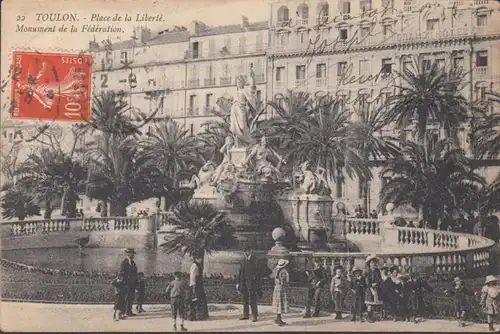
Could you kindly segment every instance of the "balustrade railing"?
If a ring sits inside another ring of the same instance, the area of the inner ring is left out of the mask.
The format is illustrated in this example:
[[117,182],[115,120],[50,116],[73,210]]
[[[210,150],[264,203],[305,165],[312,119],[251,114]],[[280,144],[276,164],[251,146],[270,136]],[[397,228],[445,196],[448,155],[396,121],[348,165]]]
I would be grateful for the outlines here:
[[54,233],[66,233],[72,231],[80,231],[91,232],[96,231],[100,232],[111,231],[139,231],[147,229],[147,220],[155,218],[151,217],[86,217],[84,218],[75,218],[69,219],[65,218],[55,219],[33,220],[10,222],[3,222],[2,227],[7,227],[8,232],[1,236],[27,236],[39,234]]
[[354,218],[346,218],[345,234],[364,235],[380,235],[380,227],[381,221],[372,219]]

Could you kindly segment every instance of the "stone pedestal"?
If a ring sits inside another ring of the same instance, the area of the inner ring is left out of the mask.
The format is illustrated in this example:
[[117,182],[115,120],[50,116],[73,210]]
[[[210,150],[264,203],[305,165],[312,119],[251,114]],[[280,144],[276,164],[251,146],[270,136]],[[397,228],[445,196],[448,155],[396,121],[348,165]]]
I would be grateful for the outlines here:
[[231,155],[231,161],[235,166],[238,170],[239,169],[243,168],[243,164],[245,160],[247,155],[246,152],[246,148],[242,147],[234,147],[230,149]]

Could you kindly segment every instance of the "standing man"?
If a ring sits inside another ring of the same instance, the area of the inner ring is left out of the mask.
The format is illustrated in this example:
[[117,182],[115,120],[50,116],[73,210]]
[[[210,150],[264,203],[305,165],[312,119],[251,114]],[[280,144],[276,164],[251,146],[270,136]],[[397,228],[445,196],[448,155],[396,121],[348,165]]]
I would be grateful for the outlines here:
[[246,246],[243,251],[245,257],[241,264],[239,272],[238,283],[236,286],[237,291],[243,298],[243,315],[239,320],[245,320],[249,319],[249,307],[251,310],[253,322],[257,322],[258,311],[257,304],[257,297],[262,296],[261,275],[256,257],[252,255],[250,251]]
[[128,256],[121,262],[120,275],[123,279],[127,288],[126,305],[126,316],[135,316],[136,314],[132,313],[132,306],[134,299],[135,295],[135,291],[138,278],[138,272],[137,267],[135,261],[134,263],[135,250],[131,248],[126,248],[125,252]]
[[311,309],[314,304],[314,310],[313,317],[319,317],[320,313],[320,304],[322,289],[326,281],[327,277],[327,273],[325,269],[322,264],[322,259],[315,257],[313,260],[314,265],[314,269],[311,271],[307,271],[309,287],[308,290],[308,294],[306,310],[304,318],[311,318]]

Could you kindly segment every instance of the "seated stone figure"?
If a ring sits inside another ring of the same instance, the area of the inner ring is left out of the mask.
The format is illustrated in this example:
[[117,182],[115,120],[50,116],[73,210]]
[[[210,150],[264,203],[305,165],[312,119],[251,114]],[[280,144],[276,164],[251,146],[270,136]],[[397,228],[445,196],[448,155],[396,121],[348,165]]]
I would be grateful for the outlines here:
[[[250,162],[253,161],[253,167],[251,168],[254,175],[262,180],[267,181],[277,181],[281,176],[279,169],[284,160],[281,156],[268,146],[266,137],[265,136],[261,138],[260,143],[253,146],[249,154],[243,164],[245,166],[249,166]],[[279,161],[278,167],[276,167],[271,163],[269,159],[273,157],[277,158]]]
[[212,177],[213,174],[215,169],[214,165],[211,161],[207,161],[201,168],[197,175],[193,175],[191,179],[190,186],[195,189],[200,189],[204,188],[211,187],[211,183]]

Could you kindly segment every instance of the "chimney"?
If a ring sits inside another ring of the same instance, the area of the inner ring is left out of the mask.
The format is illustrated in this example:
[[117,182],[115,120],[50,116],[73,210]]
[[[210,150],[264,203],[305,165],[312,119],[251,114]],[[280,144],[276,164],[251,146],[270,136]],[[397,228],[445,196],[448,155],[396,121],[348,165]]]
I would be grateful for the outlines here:
[[249,25],[248,21],[248,17],[244,16],[242,16],[242,27],[247,27]]
[[206,26],[203,22],[197,21],[192,21],[189,27],[189,32],[193,34],[199,33],[199,32],[203,31],[203,30]]
[[91,41],[89,41],[89,51],[97,51],[99,48],[99,43],[96,42],[96,39],[94,34],[94,39]]
[[145,43],[151,39],[151,29],[142,27],[140,29],[140,34],[139,39],[141,43]]

